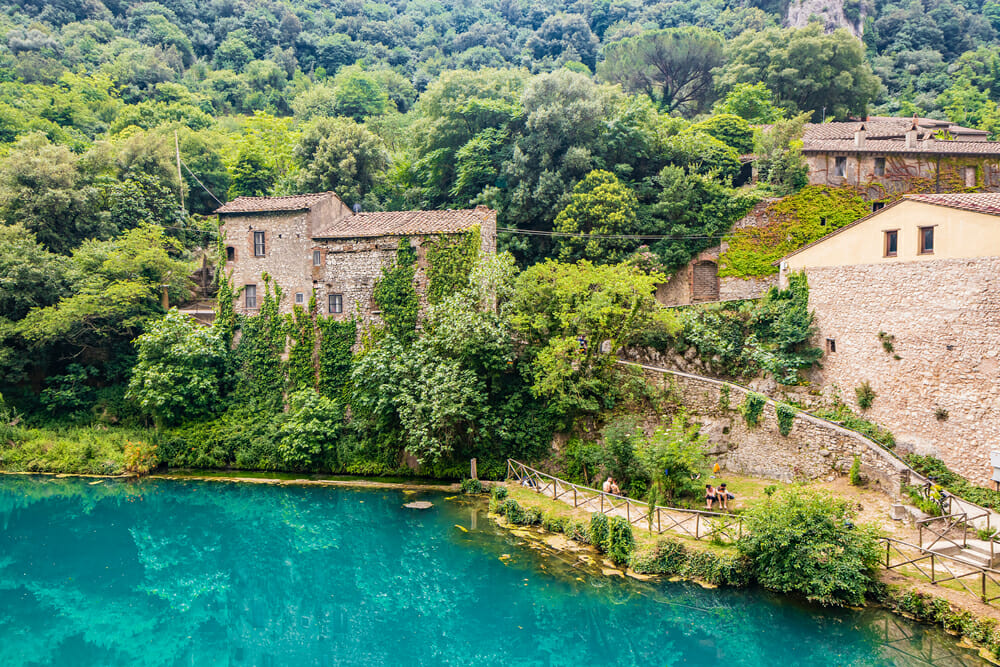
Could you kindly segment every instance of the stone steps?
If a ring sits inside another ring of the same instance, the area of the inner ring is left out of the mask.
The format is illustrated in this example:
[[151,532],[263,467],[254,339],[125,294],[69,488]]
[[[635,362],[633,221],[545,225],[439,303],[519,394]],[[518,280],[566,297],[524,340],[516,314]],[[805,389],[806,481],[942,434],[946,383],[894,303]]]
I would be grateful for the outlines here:
[[940,540],[930,551],[962,560],[981,567],[996,568],[1000,563],[1000,543],[994,547],[994,552],[991,558],[990,545],[988,541],[969,538],[966,543],[966,549]]

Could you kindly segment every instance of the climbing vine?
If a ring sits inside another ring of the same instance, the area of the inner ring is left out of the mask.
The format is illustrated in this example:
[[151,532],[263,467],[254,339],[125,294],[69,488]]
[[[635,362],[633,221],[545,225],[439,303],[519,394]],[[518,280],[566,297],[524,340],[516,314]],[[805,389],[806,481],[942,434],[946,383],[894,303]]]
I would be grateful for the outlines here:
[[468,285],[469,276],[478,255],[480,244],[480,228],[476,226],[457,236],[441,236],[425,242],[428,265],[427,274],[429,281],[427,296],[429,303],[436,304],[449,295],[465,289]]
[[283,403],[283,393],[285,382],[285,369],[280,357],[285,347],[286,331],[278,309],[282,293],[280,288],[266,272],[262,277],[264,284],[264,295],[257,315],[241,315],[236,319],[241,336],[233,354],[237,377],[235,397],[237,401],[246,405],[275,409],[280,409]]
[[759,425],[761,416],[767,399],[761,394],[754,392],[748,392],[744,400],[739,409],[746,423],[750,428],[754,428]]
[[220,233],[217,240],[217,252],[219,257],[216,272],[216,278],[218,286],[215,317],[213,326],[221,333],[227,349],[231,347],[237,324],[237,318],[234,303],[240,293],[232,287],[231,274],[227,274],[225,270],[225,236]]
[[794,407],[784,403],[779,403],[776,407],[776,413],[779,430],[782,436],[788,436],[791,430],[797,410]]
[[357,334],[357,327],[354,319],[341,321],[331,317],[327,318],[318,318],[317,323],[320,332],[319,361],[319,392],[325,396],[333,398],[342,396],[350,374],[352,362],[352,350]]
[[381,277],[374,290],[374,298],[381,311],[381,315],[389,333],[401,341],[412,341],[416,335],[415,329],[419,310],[419,300],[414,283],[416,267],[416,252],[410,245],[409,237],[401,237],[395,263],[392,267],[384,267]]
[[298,305],[293,306],[293,312],[287,316],[286,325],[291,344],[288,356],[287,369],[290,392],[308,388],[316,388],[317,380],[316,366],[314,362],[314,356],[316,335],[314,318],[316,310],[315,291],[308,302],[308,309]]

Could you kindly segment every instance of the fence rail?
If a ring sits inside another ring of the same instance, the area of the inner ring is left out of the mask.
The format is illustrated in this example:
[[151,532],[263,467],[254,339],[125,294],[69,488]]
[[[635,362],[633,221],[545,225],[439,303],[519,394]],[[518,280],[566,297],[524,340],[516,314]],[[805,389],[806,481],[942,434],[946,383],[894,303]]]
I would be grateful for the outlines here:
[[507,480],[514,480],[523,486],[543,495],[571,504],[575,508],[581,508],[610,515],[623,517],[632,525],[643,524],[658,535],[668,531],[684,534],[697,540],[708,538],[733,543],[742,535],[742,517],[728,513],[658,506],[652,507],[647,503],[562,480],[509,458]]
[[[922,547],[889,537],[879,538],[885,545],[885,560],[883,564],[889,570],[904,568],[908,566],[934,584],[956,581],[969,593],[980,598],[985,603],[992,603],[1000,598],[1000,571],[979,566],[961,558],[930,551]],[[969,586],[969,580],[978,585],[978,592]]]

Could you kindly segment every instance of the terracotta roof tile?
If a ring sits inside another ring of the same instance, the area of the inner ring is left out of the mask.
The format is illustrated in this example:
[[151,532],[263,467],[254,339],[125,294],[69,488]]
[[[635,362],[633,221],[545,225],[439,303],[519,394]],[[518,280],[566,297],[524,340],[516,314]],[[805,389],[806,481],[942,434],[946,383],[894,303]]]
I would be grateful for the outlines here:
[[906,195],[905,199],[959,209],[996,215],[1000,215],[1000,193],[956,193],[952,194],[918,194]]
[[292,211],[306,210],[325,198],[337,196],[330,192],[273,197],[253,197],[241,196],[227,203],[215,211],[216,214],[250,213]]
[[[864,124],[867,139],[904,139],[906,132],[913,127],[913,118],[871,117],[864,121],[835,122],[818,124],[807,124],[804,129],[804,141],[808,142],[821,140],[848,139],[853,140],[855,132]],[[918,128],[918,136],[922,138],[940,131],[947,131],[954,135],[968,136],[973,135],[986,137],[988,132],[956,125],[951,122],[925,118],[917,118]]]
[[907,147],[905,141],[889,140],[866,140],[865,146],[859,149],[852,139],[809,140],[804,142],[803,152],[860,152],[894,154],[933,154],[956,155],[1000,155],[1000,141],[932,141],[925,145],[919,144],[913,147]]
[[345,216],[333,222],[330,226],[313,236],[318,239],[331,238],[355,238],[398,235],[447,233],[461,232],[486,221],[497,213],[491,209],[481,206],[474,209],[426,211],[366,212]]

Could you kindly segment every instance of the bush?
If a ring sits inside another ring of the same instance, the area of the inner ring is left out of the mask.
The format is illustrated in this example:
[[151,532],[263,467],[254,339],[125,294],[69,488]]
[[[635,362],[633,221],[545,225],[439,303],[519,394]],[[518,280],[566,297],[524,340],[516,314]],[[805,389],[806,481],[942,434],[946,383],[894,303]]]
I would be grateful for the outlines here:
[[860,605],[875,584],[880,554],[875,530],[868,526],[856,526],[851,523],[853,516],[845,501],[822,494],[789,489],[768,502],[749,509],[745,515],[745,533],[738,542],[739,553],[751,560],[756,578],[765,587],[784,592],[804,594],[807,599],[827,605]]
[[753,428],[758,427],[766,401],[766,397],[756,392],[748,392],[739,408],[742,415],[748,427]]
[[776,413],[779,429],[782,436],[788,436],[793,425],[795,416],[797,412],[795,408],[783,403],[776,405]]
[[627,564],[635,548],[634,534],[631,524],[623,517],[615,516],[610,518],[608,539],[604,549],[612,561],[618,564]]
[[153,469],[159,465],[160,461],[157,449],[157,445],[138,441],[134,442],[128,441],[124,449],[124,467],[127,472],[143,475],[147,474]]
[[641,574],[653,574],[672,575],[679,574],[686,565],[688,557],[684,546],[679,542],[661,537],[651,549],[638,550],[633,553],[631,566],[634,571]]
[[588,534],[590,539],[589,543],[602,550],[607,543],[610,529],[608,517],[602,513],[594,513],[591,517]]
[[461,483],[461,493],[472,495],[484,493],[484,487],[481,481],[477,479],[463,479]]
[[868,410],[873,404],[876,394],[868,381],[864,381],[859,386],[855,388],[855,392],[858,406],[863,411]]
[[861,486],[863,482],[861,475],[861,462],[860,457],[856,455],[853,460],[849,475],[850,484],[856,486]]
[[520,525],[526,523],[526,517],[524,511],[516,500],[508,498],[499,505],[496,513],[504,517],[510,523]]
[[492,488],[490,494],[489,507],[489,511],[493,513],[499,513],[499,509],[508,496],[508,488],[498,485]]

